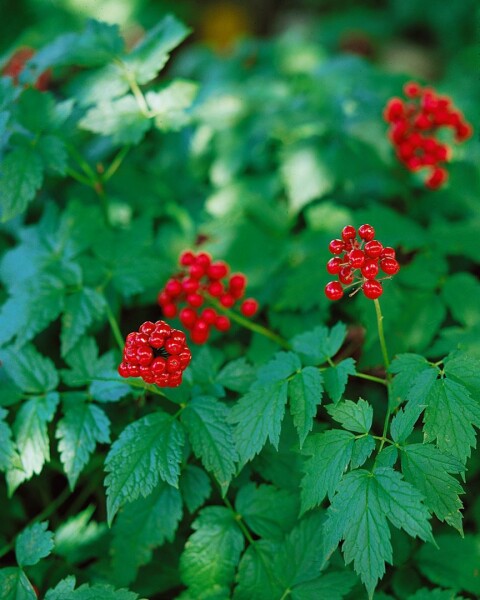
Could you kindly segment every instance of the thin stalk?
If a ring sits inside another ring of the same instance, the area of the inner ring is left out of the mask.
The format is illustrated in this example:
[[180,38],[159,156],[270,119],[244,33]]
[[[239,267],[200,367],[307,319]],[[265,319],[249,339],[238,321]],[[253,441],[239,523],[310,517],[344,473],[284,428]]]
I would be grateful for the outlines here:
[[108,302],[106,300],[105,304],[107,317],[113,334],[115,338],[121,352],[123,352],[124,344],[124,340],[118,324]]
[[388,386],[388,384],[386,380],[381,378],[364,373],[360,372],[356,372],[353,376],[363,379],[378,383],[383,385]]
[[235,519],[243,533],[246,538],[251,545],[255,545],[255,541],[251,535],[248,529],[243,522],[242,517],[235,510],[233,506],[226,496],[223,499],[226,506],[231,510],[235,517]]
[[130,146],[124,146],[118,153],[114,158],[109,166],[106,170],[102,177],[102,181],[105,182],[109,180],[116,172],[121,165],[126,156],[130,150]]
[[77,181],[89,187],[92,187],[92,183],[88,178],[74,170],[68,167],[66,169],[66,173],[71,177]]
[[[391,374],[389,372],[390,362],[386,345],[383,324],[383,317],[378,299],[374,300],[376,313],[378,334],[386,372],[386,380],[388,388],[388,392],[390,391]],[[388,394],[387,408],[382,435],[382,439],[379,448],[378,455],[382,450],[386,440],[386,436],[388,429],[392,410],[390,402],[390,394]]]

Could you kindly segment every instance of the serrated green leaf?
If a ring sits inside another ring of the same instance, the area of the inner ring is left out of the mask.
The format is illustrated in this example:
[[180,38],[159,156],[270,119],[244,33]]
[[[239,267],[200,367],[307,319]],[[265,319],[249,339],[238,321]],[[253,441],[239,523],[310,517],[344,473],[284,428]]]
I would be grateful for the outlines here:
[[334,406],[328,406],[327,410],[334,420],[340,423],[347,430],[357,433],[369,433],[372,424],[373,414],[373,409],[371,405],[363,399],[359,399],[356,403],[350,400],[346,400]]
[[288,383],[284,381],[266,384],[261,387],[254,387],[233,406],[229,416],[229,422],[236,424],[234,431],[234,436],[240,463],[244,464],[258,454],[268,440],[276,447],[278,446],[287,397]]
[[462,353],[455,353],[445,359],[444,368],[445,375],[450,378],[466,387],[474,399],[480,397],[480,360],[470,355]]
[[230,597],[230,589],[233,582],[235,571],[244,547],[244,537],[235,520],[233,512],[225,508],[213,506],[202,510],[192,526],[195,531],[189,538],[180,559],[180,569],[182,581],[188,588],[193,597],[201,597],[206,590],[213,590],[218,593],[222,592],[225,597]]
[[[298,515],[299,508],[297,495],[287,490],[280,490],[273,486],[264,484],[257,487],[253,482],[242,487],[238,493],[235,502],[236,511],[256,535],[275,541],[281,541],[284,537],[295,525]],[[271,511],[274,505],[276,510]]]
[[341,399],[345,390],[348,380],[349,375],[354,375],[356,371],[355,366],[355,361],[351,358],[347,358],[338,363],[334,367],[330,367],[323,371],[324,383],[325,389],[333,402],[336,403]]
[[272,570],[275,555],[279,552],[279,544],[265,540],[258,540],[254,546],[249,546],[241,559],[237,577],[238,582],[233,595],[233,600],[269,600],[273,598],[281,598],[284,590],[282,583],[275,575]]
[[279,352],[275,354],[274,358],[267,363],[259,368],[257,374],[257,385],[285,380],[293,374],[301,369],[301,363],[298,356],[292,352]]
[[332,553],[343,538],[343,551],[346,565],[354,561],[354,567],[367,589],[370,598],[372,598],[377,583],[385,571],[385,562],[392,563],[392,549],[387,518],[395,527],[404,529],[410,536],[433,541],[427,508],[422,503],[422,496],[412,485],[405,481],[399,473],[388,467],[376,469],[373,473],[363,470],[358,470],[348,473],[339,484],[337,492],[327,512],[327,520],[325,526],[325,547],[328,555]]
[[195,455],[202,460],[204,467],[214,475],[220,485],[223,493],[225,494],[236,468],[235,463],[238,457],[233,436],[233,430],[228,421],[229,410],[227,406],[215,398],[207,396],[200,396],[192,399],[182,413],[181,419],[186,429]]
[[179,485],[183,499],[190,513],[195,512],[198,508],[202,506],[211,493],[211,488],[210,479],[206,473],[201,469],[193,465],[187,465],[182,472]]
[[456,535],[445,534],[437,536],[438,550],[427,546],[421,547],[415,558],[419,569],[422,574],[435,584],[456,590],[463,590],[476,596],[480,595],[480,579],[478,569],[480,562],[480,539],[478,535],[466,535],[463,539]]
[[34,198],[37,191],[41,186],[43,181],[43,166],[40,156],[34,151],[33,147],[24,146],[19,146],[14,149],[3,159],[0,174],[0,195],[2,199],[2,204],[0,208],[0,221],[5,222],[22,213]]
[[43,558],[47,557],[51,552],[54,547],[53,533],[48,530],[48,522],[46,521],[40,523],[36,523],[25,529],[18,535],[15,541],[15,553],[18,564],[22,567],[35,565]]
[[64,558],[69,564],[77,564],[98,556],[98,549],[101,542],[105,537],[108,530],[106,523],[98,523],[91,519],[96,507],[90,504],[86,509],[64,521],[55,531],[55,554]]
[[20,461],[12,439],[12,433],[9,425],[4,420],[8,413],[2,408],[0,408],[0,470],[4,471],[12,467],[16,464],[19,465]]
[[182,500],[178,490],[161,482],[147,498],[140,498],[122,508],[112,528],[113,537],[111,549],[114,578],[115,583],[119,585],[127,585],[135,580],[139,567],[148,563],[152,557],[152,551],[166,541],[172,541],[182,515]]
[[79,127],[88,131],[111,137],[114,144],[138,144],[144,136],[151,126],[151,122],[140,108],[134,96],[127,95],[120,98],[111,100],[104,100],[89,110],[79,123]]
[[184,111],[191,106],[198,92],[198,84],[184,80],[175,80],[162,90],[158,91],[151,91],[146,94],[146,99],[147,103],[154,114],[154,122],[157,129],[164,131],[178,130],[188,122],[188,117]]
[[328,600],[342,600],[350,591],[354,585],[356,579],[353,573],[347,571],[343,572],[333,572],[324,574],[315,580],[303,583],[297,586],[293,589],[291,594],[292,600],[316,600],[320,598],[328,598]]
[[171,15],[167,15],[153,28],[148,33],[128,55],[124,60],[129,72],[136,79],[137,83],[144,84],[153,79],[166,63],[169,57],[170,52],[183,41],[190,31],[186,26]]
[[304,448],[304,453],[310,456],[303,466],[304,474],[301,485],[301,501],[302,513],[320,504],[328,493],[329,500],[333,497],[344,472],[351,460],[355,437],[352,433],[341,430],[332,430],[319,434],[314,434],[308,438]]
[[70,576],[65,579],[61,580],[54,588],[49,590],[45,596],[45,600],[138,600],[138,594],[129,591],[125,589],[121,589],[117,590],[110,585],[106,584],[95,584],[91,586],[85,583],[75,590],[75,577]]
[[356,439],[354,445],[352,453],[351,462],[351,469],[355,469],[363,465],[369,457],[375,448],[376,444],[375,439],[370,435]]
[[62,357],[70,352],[85,333],[88,328],[94,321],[99,319],[103,316],[105,309],[105,300],[103,295],[95,290],[90,288],[83,288],[82,290],[67,297],[65,301],[65,311],[62,318],[61,347]]
[[290,411],[292,415],[294,423],[298,433],[301,448],[309,432],[312,430],[314,418],[317,411],[317,407],[321,404],[323,391],[323,378],[319,370],[314,367],[305,367],[301,372],[297,373],[289,383],[289,390]]
[[104,411],[94,404],[85,402],[80,398],[74,398],[73,401],[64,402],[64,416],[57,425],[56,436],[59,441],[58,446],[61,461],[64,466],[65,472],[68,478],[70,487],[73,490],[81,472],[90,459],[90,455],[94,452],[97,443],[110,443],[110,421]]
[[467,327],[471,327],[480,321],[480,284],[474,276],[468,273],[454,273],[447,277],[442,292],[442,296],[455,320]]
[[48,435],[47,424],[52,421],[59,402],[59,395],[55,392],[50,392],[45,396],[32,398],[23,404],[16,416],[13,428],[16,444],[20,458],[22,470],[12,469],[7,472],[7,479],[10,494],[25,480],[29,479],[35,474],[39,474],[42,470],[44,463],[50,460],[50,444]]
[[428,444],[412,444],[401,447],[401,459],[402,471],[405,479],[417,488],[424,496],[426,506],[441,520],[456,528],[463,535],[461,508],[464,508],[459,495],[464,493],[462,486],[451,474],[461,474],[464,470],[463,463],[455,457],[444,454],[432,445]]
[[445,378],[434,382],[427,400],[428,404],[424,416],[424,433],[426,442],[430,442],[435,440],[439,449],[458,458],[464,462],[470,456],[472,447],[476,448],[476,433],[474,427],[480,427],[480,404],[473,399],[466,388],[452,380]]
[[37,596],[31,584],[22,569],[13,567],[7,567],[9,568],[0,569],[0,589],[2,593],[1,600],[37,600]]
[[464,596],[457,595],[454,591],[448,590],[443,590],[438,588],[432,589],[422,588],[408,598],[408,600],[466,600]]
[[394,403],[398,405],[405,401],[410,390],[416,385],[415,382],[418,375],[425,371],[431,370],[429,363],[424,357],[417,354],[409,353],[405,353],[397,356],[390,365],[389,372],[395,375],[392,382],[391,396]]
[[107,513],[110,524],[118,510],[125,502],[132,502],[141,496],[146,497],[155,489],[161,479],[173,486],[177,486],[180,473],[180,465],[185,438],[184,431],[178,421],[165,413],[157,412],[146,416],[132,423],[125,428],[118,439],[113,443],[105,461],[107,497]]
[[330,331],[327,327],[319,326],[310,331],[295,336],[291,341],[294,350],[308,359],[315,365],[319,365],[325,362],[336,354],[342,345],[346,335],[346,328],[345,324],[338,322]]
[[216,380],[219,384],[233,391],[242,393],[246,393],[255,379],[256,372],[253,366],[248,363],[244,357],[242,357],[226,364],[217,375]]
[[0,351],[0,357],[7,372],[11,378],[19,388],[25,392],[33,394],[39,394],[50,391],[56,388],[58,384],[58,375],[53,363],[50,359],[40,354],[34,346],[30,345],[22,348],[20,352],[14,350],[9,348]]

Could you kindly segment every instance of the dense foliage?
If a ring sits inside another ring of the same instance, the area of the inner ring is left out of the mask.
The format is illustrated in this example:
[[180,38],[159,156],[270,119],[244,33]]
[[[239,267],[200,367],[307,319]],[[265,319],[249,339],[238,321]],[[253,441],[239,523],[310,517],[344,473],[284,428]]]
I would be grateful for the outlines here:
[[[392,148],[383,109],[412,77],[392,74],[358,56],[336,53],[307,29],[291,30],[268,41],[246,41],[225,57],[192,43],[169,61],[170,54],[189,36],[189,29],[174,16],[166,16],[129,49],[116,26],[91,20],[81,32],[61,34],[36,52],[6,58],[0,85],[0,283],[0,469],[6,473],[0,484],[0,598],[7,600],[134,600],[139,597],[190,600],[379,599],[450,600],[480,596],[480,505],[476,493],[480,472],[475,436],[480,425],[480,290],[477,242],[480,236],[480,155],[475,135],[459,144],[447,127],[437,133],[448,178],[428,190],[423,170],[407,170]],[[362,292],[350,295],[350,271],[327,298],[323,290],[333,276],[331,240],[370,223],[383,245],[358,258],[363,242],[334,251],[360,273]],[[480,86],[463,82],[473,59],[466,51],[435,85],[473,124]],[[227,276],[226,265],[234,274],[222,288],[208,287]],[[373,270],[387,276],[375,287]]]

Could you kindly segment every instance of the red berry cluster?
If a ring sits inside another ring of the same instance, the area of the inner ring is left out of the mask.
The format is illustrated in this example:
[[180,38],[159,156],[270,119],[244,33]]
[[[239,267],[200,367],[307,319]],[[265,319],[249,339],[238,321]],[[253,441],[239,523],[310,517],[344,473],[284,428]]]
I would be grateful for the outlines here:
[[123,360],[117,370],[122,377],[141,377],[145,382],[150,384],[154,383],[161,387],[175,387],[180,385],[182,381],[182,375],[191,360],[191,354],[186,342],[186,336],[182,331],[171,328],[168,324],[161,320],[154,323],[149,321],[142,324],[137,332],[128,333],[123,354]]
[[330,253],[336,255],[327,262],[327,271],[338,276],[339,281],[333,281],[328,283],[325,288],[325,294],[329,300],[338,300],[344,295],[344,288],[357,286],[355,292],[362,289],[365,296],[370,299],[375,299],[381,296],[383,289],[381,281],[376,278],[381,268],[388,278],[397,273],[400,267],[395,257],[395,250],[390,247],[385,247],[378,241],[374,239],[375,231],[371,225],[365,224],[358,228],[358,235],[361,241],[357,241],[357,230],[351,225],[345,226],[342,231],[342,239],[333,239],[329,246]]
[[[199,344],[206,343],[209,337],[211,326],[220,331],[228,331],[231,325],[230,320],[227,316],[220,314],[211,306],[204,307],[205,303],[209,301],[218,303],[226,309],[231,309],[245,295],[246,277],[242,274],[234,274],[228,277],[230,269],[226,263],[222,261],[213,262],[209,254],[202,252],[195,254],[187,250],[179,257],[180,272],[168,280],[158,296],[158,302],[167,318],[175,317],[181,304],[187,305],[179,310],[179,318],[183,326],[191,332],[192,342]],[[258,302],[253,299],[246,299],[241,303],[240,310],[245,317],[251,317],[258,311]]]
[[[19,81],[19,77],[24,68],[27,61],[35,55],[35,49],[28,47],[21,47],[12,56],[2,70],[2,75],[11,77],[13,79],[14,85],[18,85]],[[51,76],[50,70],[47,70],[40,75],[34,85],[34,87],[41,91],[45,91],[47,89]]]
[[473,132],[472,128],[465,120],[462,112],[453,106],[450,98],[438,95],[432,88],[423,88],[415,82],[409,82],[403,87],[407,100],[395,97],[389,100],[384,112],[384,118],[390,125],[389,138],[395,147],[398,159],[411,171],[415,171],[425,167],[430,168],[430,173],[425,182],[426,186],[431,189],[438,189],[447,179],[448,175],[446,169],[442,165],[450,159],[450,148],[436,139],[435,134],[440,127],[449,127],[454,131],[456,142],[462,142],[471,137]]

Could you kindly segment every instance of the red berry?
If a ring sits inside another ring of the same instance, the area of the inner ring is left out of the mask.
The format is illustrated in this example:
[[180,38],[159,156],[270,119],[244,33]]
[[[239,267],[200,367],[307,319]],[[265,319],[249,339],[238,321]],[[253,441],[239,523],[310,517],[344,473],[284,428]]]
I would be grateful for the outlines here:
[[223,294],[224,290],[224,288],[223,284],[219,281],[212,281],[207,288],[208,293],[212,296],[215,297],[219,297]]
[[165,339],[165,337],[156,332],[154,332],[150,335],[149,339],[149,343],[154,349],[158,349],[162,347],[164,343]]
[[188,329],[192,328],[197,320],[197,315],[196,311],[191,308],[186,307],[188,308],[184,308],[180,311],[179,318],[182,324]]
[[[153,332],[155,328],[155,324],[154,323],[150,321],[145,321],[147,322],[143,323],[139,329],[140,332],[149,335]],[[131,335],[133,334],[128,334]],[[127,339],[128,341],[128,336]]]
[[180,369],[181,365],[179,359],[175,356],[171,356],[167,358],[166,364],[166,368],[167,372],[172,373],[173,373]]
[[205,344],[208,339],[209,335],[209,331],[208,330],[206,331],[192,331],[191,336],[192,341],[197,344]]
[[118,373],[119,373],[121,377],[129,377],[129,371],[127,363],[122,362],[118,367]]
[[178,296],[182,291],[182,285],[178,280],[174,279],[170,279],[166,284],[164,290],[165,288],[165,291],[169,296],[174,297]]
[[448,176],[446,170],[442,168],[438,167],[433,169],[430,175],[425,182],[425,185],[432,190],[437,189],[443,185],[446,181]]
[[365,253],[371,258],[378,258],[381,254],[383,250],[383,246],[379,241],[375,240],[371,240],[364,245]]
[[385,109],[384,114],[384,119],[388,122],[392,122],[401,119],[404,115],[404,103],[402,99],[398,98],[391,98],[388,102]]
[[165,321],[161,320],[155,322],[155,332],[165,337],[170,335],[172,331],[172,329]]
[[353,272],[352,268],[347,266],[348,267],[343,267],[340,271],[338,276],[341,283],[347,285],[353,282]]
[[217,280],[227,276],[228,272],[228,268],[227,264],[221,261],[211,263],[207,270],[207,274],[210,279]]
[[143,346],[137,349],[137,359],[139,364],[143,366],[149,366],[153,359],[153,354],[152,349],[148,346],[143,347]]
[[172,355],[176,355],[180,353],[182,351],[183,347],[183,343],[180,342],[175,340],[171,337],[165,341],[165,343],[164,347],[167,352]]
[[184,251],[180,256],[179,263],[184,266],[189,266],[193,264],[195,260],[195,255],[190,251]]
[[241,308],[241,310],[242,314],[246,317],[251,317],[257,312],[258,308],[258,303],[256,300],[252,299],[247,299],[242,303]]
[[190,294],[194,293],[199,289],[200,285],[199,281],[196,279],[191,278],[187,278],[182,281],[182,287],[184,291],[186,294]]
[[342,259],[338,257],[334,257],[329,260],[327,264],[327,272],[333,275],[338,274],[342,265]]
[[211,259],[210,255],[204,252],[200,252],[197,256],[194,263],[203,267],[205,271],[207,270],[211,263]]
[[400,267],[399,263],[393,258],[390,258],[386,257],[388,258],[383,258],[380,263],[381,268],[386,274],[393,275],[397,273],[399,271]]
[[162,306],[162,311],[166,318],[173,318],[175,317],[177,312],[177,308],[175,304],[171,303]]
[[204,299],[201,295],[197,293],[192,293],[194,294],[189,294],[186,299],[187,303],[192,307],[197,308],[203,305]]
[[349,239],[354,239],[356,236],[356,230],[353,226],[349,225],[348,225],[343,228],[342,233],[343,234],[341,234],[344,241],[351,240]]
[[378,264],[377,260],[371,259],[367,259],[364,264],[361,270],[363,276],[368,279],[372,279],[375,278],[379,271]]
[[166,366],[166,362],[164,358],[162,357],[156,357],[153,361],[150,368],[152,373],[156,376],[162,374],[165,370]]
[[343,289],[341,285],[338,281],[328,282],[325,288],[325,294],[327,298],[333,301],[339,300],[343,295]]
[[330,242],[329,247],[329,251],[333,254],[337,255],[342,253],[345,248],[345,245],[343,241],[339,239],[335,239]]
[[370,225],[366,224],[359,226],[358,232],[359,236],[364,240],[368,242],[368,241],[373,240],[374,236],[375,236],[375,232],[374,228]]
[[201,312],[201,317],[206,323],[210,325],[214,324],[217,317],[217,315],[216,311],[212,308],[206,308]]
[[365,296],[369,299],[376,299],[381,296],[383,292],[383,288],[380,282],[374,279],[368,279],[363,286],[363,292]]
[[246,277],[242,274],[234,274],[236,275],[232,275],[229,282],[229,286],[230,290],[234,290],[237,291],[242,290],[245,288],[246,282]]
[[223,294],[220,298],[220,304],[226,308],[231,308],[235,303],[235,299],[233,295],[229,294]]
[[185,347],[183,351],[178,355],[178,358],[180,362],[182,368],[186,368],[188,365],[191,359],[191,354],[189,349]]
[[223,315],[219,315],[216,319],[215,322],[214,326],[215,326],[217,330],[224,332],[229,330],[231,325],[230,321],[227,317]]
[[160,306],[165,306],[163,305],[168,304],[171,302],[171,298],[165,291],[161,291],[158,295],[157,297],[157,301]]
[[404,85],[404,91],[406,96],[410,98],[414,98],[419,96],[421,93],[421,86],[418,84],[414,82],[409,82]]
[[192,279],[198,279],[202,278],[205,274],[206,270],[206,268],[200,264],[196,263],[193,263],[189,268],[189,273]]
[[363,264],[365,260],[365,256],[363,251],[359,249],[354,249],[349,253],[348,258],[350,265],[354,268],[360,268]]
[[456,128],[456,132],[455,137],[457,142],[462,142],[468,139],[472,136],[473,132],[473,128],[467,123],[465,123],[461,122]]
[[381,254],[381,258],[394,258],[396,257],[396,253],[394,248],[390,247],[384,247]]

